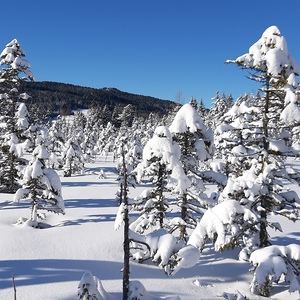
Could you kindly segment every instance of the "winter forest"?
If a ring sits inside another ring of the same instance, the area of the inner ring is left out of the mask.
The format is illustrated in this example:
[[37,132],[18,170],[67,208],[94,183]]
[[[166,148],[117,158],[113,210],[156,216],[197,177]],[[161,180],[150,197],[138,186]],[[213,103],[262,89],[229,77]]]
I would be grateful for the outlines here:
[[270,26],[249,48],[248,52],[225,62],[249,71],[248,79],[257,81],[257,94],[245,94],[237,99],[217,91],[210,109],[205,108],[203,102],[194,98],[161,116],[151,112],[147,117],[135,115],[132,105],[125,106],[111,120],[105,106],[95,105],[87,110],[75,111],[73,115],[59,115],[51,120],[34,118],[38,113],[27,108],[26,103],[31,96],[22,91],[22,82],[35,80],[30,64],[25,59],[25,53],[16,39],[9,42],[1,53],[0,88],[0,240],[0,299],[58,299],[123,300],[146,299],[298,299],[300,290],[300,236],[297,228],[300,217],[300,160],[300,91],[297,77],[300,73],[299,68],[288,50],[287,41],[276,26]]

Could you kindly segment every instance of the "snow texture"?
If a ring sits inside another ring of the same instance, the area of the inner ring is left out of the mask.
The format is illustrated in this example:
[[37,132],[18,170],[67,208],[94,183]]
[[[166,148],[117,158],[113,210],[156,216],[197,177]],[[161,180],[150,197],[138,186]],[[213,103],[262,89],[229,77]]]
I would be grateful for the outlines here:
[[297,64],[293,58],[288,51],[287,44],[285,38],[281,34],[279,30],[276,26],[271,26],[265,30],[260,39],[249,48],[249,52],[239,57],[233,61],[226,61],[229,62],[234,62],[247,68],[253,68],[261,71],[265,71],[269,74],[276,77],[277,75],[281,74],[283,70],[289,75],[292,73],[299,74],[299,68]]
[[[0,235],[2,243],[0,248],[1,264],[0,299],[13,299],[13,292],[10,275],[14,274],[17,288],[17,299],[27,300],[38,299],[48,300],[59,299],[78,299],[77,292],[77,286],[84,273],[88,271],[92,274],[87,281],[93,284],[94,276],[99,278],[97,288],[103,298],[105,287],[106,295],[104,299],[118,300],[122,298],[122,275],[123,255],[122,248],[123,234],[121,230],[114,232],[114,222],[118,209],[115,199],[115,192],[118,188],[116,179],[118,175],[113,169],[115,165],[110,156],[105,163],[105,157],[100,157],[95,164],[87,164],[87,168],[98,170],[103,168],[111,180],[99,181],[96,173],[88,173],[83,176],[77,176],[65,178],[59,172],[66,206],[66,214],[47,214],[46,219],[49,227],[41,230],[13,225],[21,215],[28,215],[28,204],[12,202],[14,195],[0,193]],[[237,290],[251,300],[260,299],[257,295],[250,295],[249,286],[252,276],[249,272],[249,263],[237,261],[237,251],[226,251],[220,254],[216,253],[209,247],[204,249],[199,257],[199,252],[187,247],[177,251],[183,258],[181,263],[188,266],[189,262],[183,260],[192,258],[192,251],[195,256],[194,261],[198,260],[194,266],[190,268],[181,267],[179,271],[169,278],[148,260],[141,264],[131,261],[131,281],[140,280],[147,291],[146,295],[164,299],[177,299],[188,300],[200,298],[204,300],[219,299],[225,291],[228,295],[235,295]],[[273,243],[284,243],[291,240],[295,245],[295,250],[291,250],[297,260],[297,243],[299,246],[298,222],[294,223],[274,217],[273,222],[280,221],[285,233],[271,232]],[[295,300],[299,298],[298,293],[289,294],[284,285],[278,284],[273,291],[272,298],[280,300]],[[143,191],[145,187],[139,187],[129,190],[133,197]],[[157,243],[154,236],[150,243],[155,250]],[[134,234],[138,237],[145,242],[144,236]],[[180,252],[190,253],[185,255]]]
[[170,131],[173,133],[182,133],[189,132],[194,133],[198,130],[202,131],[200,130],[206,129],[205,125],[203,123],[199,114],[190,104],[184,104],[177,113],[170,127]]

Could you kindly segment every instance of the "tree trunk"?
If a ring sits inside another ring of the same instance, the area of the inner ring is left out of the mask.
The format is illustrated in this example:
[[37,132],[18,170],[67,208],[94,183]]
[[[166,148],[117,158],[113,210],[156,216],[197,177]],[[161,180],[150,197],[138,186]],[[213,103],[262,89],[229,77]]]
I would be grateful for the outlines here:
[[[185,193],[182,197],[182,203],[181,212],[181,216],[182,220],[186,221],[187,215],[187,206],[186,208],[187,202],[187,198]],[[186,226],[184,225],[180,225],[180,238],[181,240],[185,240],[186,234]]]
[[[267,156],[269,151],[269,134],[268,130],[269,126],[269,119],[268,115],[269,111],[270,93],[270,79],[268,75],[266,77],[266,95],[263,116],[263,134],[264,132],[263,141],[264,151],[265,153],[262,158],[262,168],[261,172],[263,173],[266,165]],[[261,205],[264,210],[263,209],[260,213],[261,222],[260,220],[260,230],[259,234],[260,242],[260,247],[264,247],[268,245],[267,219],[268,197],[265,195],[263,195],[261,201]]]
[[[123,197],[124,205],[124,238],[123,247],[124,255],[123,276],[123,300],[128,300],[129,286],[130,262],[129,264],[130,255],[130,251],[129,228],[128,206],[128,197],[127,193],[128,185],[128,178],[127,169],[126,165],[125,158],[124,146],[122,144],[122,158],[123,180],[123,184],[121,184],[121,189],[124,190],[120,192]],[[122,201],[122,199],[119,200]]]
[[[260,229],[259,234],[260,244],[259,248],[265,247],[269,245],[269,241],[268,240],[269,236],[267,230],[267,212],[265,211],[261,211],[260,214]],[[266,199],[266,196],[263,196],[263,198],[261,202],[261,206],[264,208],[266,208],[268,199]]]
[[163,193],[164,185],[163,171],[163,167],[160,163],[159,165],[158,176],[158,193],[159,201],[158,208],[159,214],[158,212],[159,224],[160,228],[163,228],[164,216],[164,197]]

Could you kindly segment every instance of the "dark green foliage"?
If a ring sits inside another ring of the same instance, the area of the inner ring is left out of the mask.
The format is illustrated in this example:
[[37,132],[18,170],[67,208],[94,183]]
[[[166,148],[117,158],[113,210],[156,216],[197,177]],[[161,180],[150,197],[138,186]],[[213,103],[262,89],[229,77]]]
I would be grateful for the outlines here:
[[55,117],[59,114],[64,115],[72,114],[72,110],[85,109],[100,106],[102,109],[106,106],[111,115],[116,106],[124,107],[130,104],[134,107],[136,113],[140,116],[148,116],[150,112],[157,113],[161,115],[165,114],[176,106],[175,102],[158,99],[153,97],[133,94],[124,92],[114,88],[103,88],[99,89],[79,86],[68,84],[52,82],[24,82],[22,85],[22,89],[32,96],[31,97],[28,103],[28,108],[31,112],[33,107],[36,108],[34,118],[39,119],[46,119],[50,117]]

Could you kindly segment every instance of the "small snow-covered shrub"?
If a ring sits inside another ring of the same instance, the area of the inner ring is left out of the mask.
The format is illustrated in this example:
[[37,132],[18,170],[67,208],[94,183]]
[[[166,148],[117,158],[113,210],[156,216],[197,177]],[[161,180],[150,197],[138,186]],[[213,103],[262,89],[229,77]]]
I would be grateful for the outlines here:
[[180,297],[178,296],[173,296],[161,298],[156,296],[152,295],[148,292],[140,281],[131,281],[129,285],[129,295],[128,300],[158,300],[162,299],[175,300],[180,300]]
[[[134,254],[132,251],[132,258],[139,261],[143,261],[149,258],[151,258],[153,262],[157,263],[160,268],[164,270],[167,275],[173,275],[183,268],[189,268],[195,265],[198,261],[200,256],[199,249],[192,245],[187,245],[184,241],[180,240],[168,232],[164,229],[159,229],[146,235],[141,235],[134,232],[130,230],[130,237],[131,241],[134,241],[135,250]],[[147,245],[146,249],[140,245]]]
[[250,287],[251,292],[255,294],[259,294],[263,296],[269,296],[271,287],[273,283],[278,283],[280,279],[281,279],[288,284],[290,293],[298,291],[300,293],[300,286],[297,277],[300,273],[300,245],[292,244],[286,246],[271,246],[254,251],[249,258],[253,266],[254,275]]
[[232,300],[246,300],[250,299],[240,293],[241,292],[237,291],[234,293],[226,293],[224,292],[222,296],[225,298],[223,299]]
[[97,277],[92,275],[90,272],[85,272],[87,273],[84,273],[79,283],[78,288],[78,300],[114,300],[114,297],[112,296],[108,293],[106,291],[103,287],[101,282]]
[[247,232],[249,225],[255,227],[258,222],[257,216],[249,209],[238,202],[234,200],[229,200],[222,202],[212,208],[209,208],[198,223],[196,228],[192,233],[189,239],[188,244],[198,248],[202,250],[208,239],[213,240],[215,251],[222,251],[227,248],[231,249],[239,245],[239,240],[243,238]]
[[79,284],[78,288],[78,292],[79,300],[83,299],[84,300],[101,300],[103,299],[100,294],[98,290],[98,279],[91,274],[90,272],[86,272],[82,277]]

